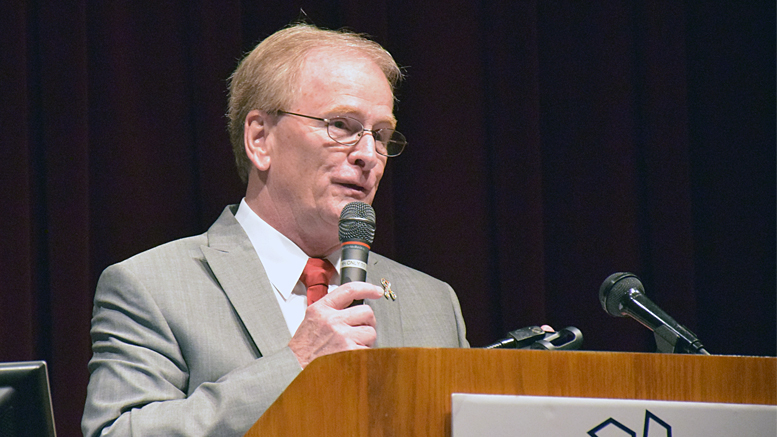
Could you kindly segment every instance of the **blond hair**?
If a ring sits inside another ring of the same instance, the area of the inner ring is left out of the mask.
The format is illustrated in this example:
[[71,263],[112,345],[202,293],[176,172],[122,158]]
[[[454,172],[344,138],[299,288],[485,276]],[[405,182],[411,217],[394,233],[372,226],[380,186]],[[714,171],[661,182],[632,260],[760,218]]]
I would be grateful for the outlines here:
[[244,124],[249,111],[256,109],[269,113],[287,109],[294,101],[295,93],[306,55],[313,50],[324,48],[328,49],[351,50],[373,61],[382,70],[393,90],[402,77],[401,70],[388,51],[364,35],[345,30],[334,31],[322,29],[306,24],[296,24],[278,31],[265,39],[243,58],[229,80],[228,128],[239,175],[246,183],[252,164],[245,153],[244,138]]

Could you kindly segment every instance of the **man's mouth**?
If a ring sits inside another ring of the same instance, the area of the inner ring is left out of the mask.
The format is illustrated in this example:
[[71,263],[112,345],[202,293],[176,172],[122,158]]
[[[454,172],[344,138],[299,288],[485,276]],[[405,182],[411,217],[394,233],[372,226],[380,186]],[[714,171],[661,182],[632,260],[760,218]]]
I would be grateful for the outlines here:
[[339,186],[343,187],[349,191],[357,192],[362,194],[366,194],[368,190],[364,187],[360,185],[351,183],[346,183],[342,182],[344,183],[338,183]]
[[349,189],[352,190],[363,192],[367,191],[366,190],[365,188],[359,185],[354,184],[350,184],[344,183],[345,184],[340,184],[340,185]]

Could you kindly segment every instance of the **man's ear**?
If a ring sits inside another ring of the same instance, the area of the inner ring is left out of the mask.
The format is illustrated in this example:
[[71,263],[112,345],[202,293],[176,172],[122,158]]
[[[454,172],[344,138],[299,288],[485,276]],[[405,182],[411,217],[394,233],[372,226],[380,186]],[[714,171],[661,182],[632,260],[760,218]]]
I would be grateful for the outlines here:
[[244,128],[244,143],[246,154],[248,158],[258,170],[265,171],[269,169],[270,163],[270,145],[267,140],[268,130],[272,123],[269,116],[266,112],[257,110],[252,110],[246,116]]

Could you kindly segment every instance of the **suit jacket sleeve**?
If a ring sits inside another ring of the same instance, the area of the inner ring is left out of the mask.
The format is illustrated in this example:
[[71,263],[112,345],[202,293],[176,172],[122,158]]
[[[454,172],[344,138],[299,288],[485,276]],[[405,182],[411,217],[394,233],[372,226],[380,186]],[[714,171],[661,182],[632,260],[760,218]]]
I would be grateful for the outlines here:
[[[190,363],[165,315],[144,284],[126,267],[120,264],[106,269],[99,282],[96,293],[92,327],[93,355],[90,365],[89,399],[84,413],[83,428],[84,435],[154,436],[242,435],[302,369],[288,346],[272,354],[254,359],[228,372],[213,382],[206,382],[192,388]],[[202,308],[203,318],[192,322],[207,324],[208,309]]]

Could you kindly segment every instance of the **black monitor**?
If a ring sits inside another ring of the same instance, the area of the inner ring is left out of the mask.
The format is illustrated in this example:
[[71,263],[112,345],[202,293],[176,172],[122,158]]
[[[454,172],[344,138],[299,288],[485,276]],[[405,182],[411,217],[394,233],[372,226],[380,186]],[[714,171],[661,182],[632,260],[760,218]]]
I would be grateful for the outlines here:
[[39,437],[52,437],[56,436],[46,361],[30,361],[28,362],[18,362],[0,363],[0,436]]

